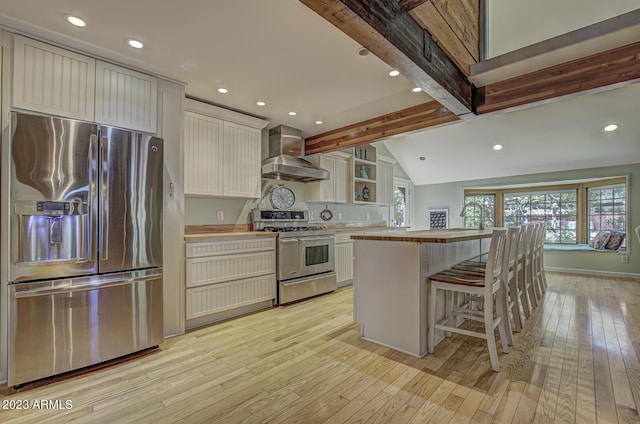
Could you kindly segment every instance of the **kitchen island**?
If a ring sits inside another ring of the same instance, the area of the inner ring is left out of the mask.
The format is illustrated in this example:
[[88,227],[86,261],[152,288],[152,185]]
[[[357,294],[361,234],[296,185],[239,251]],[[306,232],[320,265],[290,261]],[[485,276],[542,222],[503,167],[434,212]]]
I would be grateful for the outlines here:
[[[460,229],[392,233],[386,232],[350,236],[355,242],[354,320],[361,324],[362,338],[420,358],[427,353],[427,315],[429,286],[428,277],[458,263],[488,251],[493,230]],[[444,316],[444,297],[438,300],[437,320]],[[443,336],[437,335],[436,340]]]

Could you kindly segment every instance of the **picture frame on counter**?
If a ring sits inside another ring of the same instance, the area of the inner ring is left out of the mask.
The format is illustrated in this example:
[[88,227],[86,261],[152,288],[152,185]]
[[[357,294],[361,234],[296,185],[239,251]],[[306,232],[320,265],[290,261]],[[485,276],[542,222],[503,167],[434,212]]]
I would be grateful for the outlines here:
[[431,209],[428,211],[429,223],[429,229],[434,230],[438,230],[447,229],[449,226],[449,218],[448,209]]

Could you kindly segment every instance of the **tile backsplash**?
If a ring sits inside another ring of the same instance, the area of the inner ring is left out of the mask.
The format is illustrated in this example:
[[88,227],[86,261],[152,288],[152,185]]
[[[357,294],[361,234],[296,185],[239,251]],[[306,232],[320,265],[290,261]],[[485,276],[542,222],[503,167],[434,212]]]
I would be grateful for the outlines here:
[[[262,199],[239,199],[196,197],[185,197],[185,225],[247,224],[251,223],[250,214],[252,209],[259,205],[263,208],[270,208],[268,197],[264,195]],[[326,208],[332,211],[333,216],[332,220],[325,223],[337,224],[384,223],[389,226],[390,218],[390,206],[330,203],[304,202],[304,183],[284,182],[265,180],[263,194],[270,184],[283,184],[292,189],[296,197],[294,208],[308,209],[310,213],[310,221],[315,224],[324,223],[320,216],[320,212]]]

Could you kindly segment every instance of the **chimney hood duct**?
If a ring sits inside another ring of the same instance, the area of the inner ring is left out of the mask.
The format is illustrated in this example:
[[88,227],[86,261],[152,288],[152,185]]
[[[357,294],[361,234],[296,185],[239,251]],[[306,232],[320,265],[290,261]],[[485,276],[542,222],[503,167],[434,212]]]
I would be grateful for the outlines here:
[[272,179],[288,181],[309,182],[320,180],[327,180],[331,177],[329,172],[302,158],[304,152],[304,148],[300,130],[286,126],[280,125],[269,130],[269,157],[262,162],[262,177]]

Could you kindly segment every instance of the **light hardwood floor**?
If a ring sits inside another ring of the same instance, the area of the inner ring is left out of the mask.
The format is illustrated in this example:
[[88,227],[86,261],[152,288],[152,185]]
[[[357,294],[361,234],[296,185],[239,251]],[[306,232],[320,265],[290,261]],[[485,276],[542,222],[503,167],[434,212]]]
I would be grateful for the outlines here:
[[352,288],[346,288],[326,296],[212,325],[166,341],[157,351],[115,365],[17,392],[6,387],[0,396],[3,406],[17,400],[27,400],[32,407],[34,400],[72,401],[71,410],[0,410],[0,422],[5,423],[255,423],[467,423],[471,422],[522,423],[591,423],[640,422],[640,280],[547,273],[550,287],[522,333],[516,333],[515,345],[509,354],[500,353],[501,372],[491,371],[486,345],[479,339],[456,335],[437,345],[435,354],[418,359],[360,340],[359,326],[352,321]]

